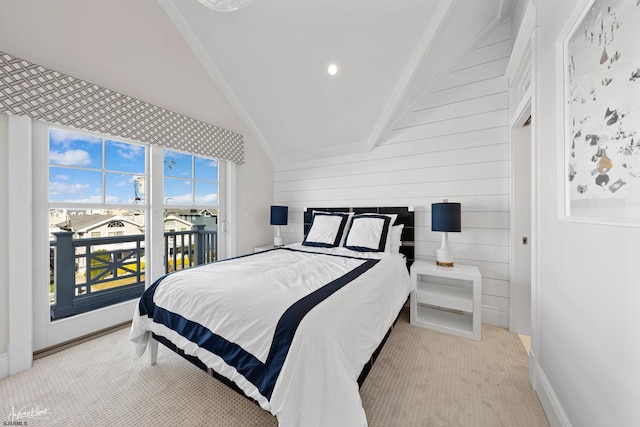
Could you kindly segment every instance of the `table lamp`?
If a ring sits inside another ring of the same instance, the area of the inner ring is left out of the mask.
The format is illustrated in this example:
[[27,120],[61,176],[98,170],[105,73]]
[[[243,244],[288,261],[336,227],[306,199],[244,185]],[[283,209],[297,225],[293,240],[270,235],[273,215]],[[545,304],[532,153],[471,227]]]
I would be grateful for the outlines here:
[[282,225],[287,225],[288,217],[288,206],[271,206],[270,224],[275,226],[274,246],[278,247],[283,246],[284,242],[281,233],[281,229],[280,229]]
[[461,203],[449,203],[447,199],[444,199],[443,203],[436,203],[432,204],[432,231],[438,231],[443,232],[442,237],[442,245],[436,252],[436,264],[439,266],[454,267],[453,253],[448,244],[448,232],[461,232]]

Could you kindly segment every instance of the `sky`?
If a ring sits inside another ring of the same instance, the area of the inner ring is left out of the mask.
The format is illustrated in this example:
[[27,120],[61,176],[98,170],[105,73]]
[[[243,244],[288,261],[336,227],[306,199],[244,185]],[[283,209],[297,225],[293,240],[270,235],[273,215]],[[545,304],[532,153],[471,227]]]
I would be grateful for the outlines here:
[[[55,129],[51,129],[49,151],[49,202],[99,203],[130,204],[138,197],[144,200],[145,146],[117,141]],[[164,149],[164,194],[165,204],[193,204],[204,205],[216,205],[218,190],[217,184],[218,174],[217,160],[191,155]],[[102,185],[103,175],[105,184],[105,193],[103,196]]]

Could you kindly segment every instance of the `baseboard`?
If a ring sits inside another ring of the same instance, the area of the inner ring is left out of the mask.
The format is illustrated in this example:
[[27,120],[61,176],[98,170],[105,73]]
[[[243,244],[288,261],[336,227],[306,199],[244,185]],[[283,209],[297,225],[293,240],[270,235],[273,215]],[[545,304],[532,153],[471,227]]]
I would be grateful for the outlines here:
[[538,383],[536,374],[538,365],[538,359],[536,354],[533,348],[530,348],[528,356],[529,356],[529,380],[531,385],[534,390],[538,390]]
[[483,306],[482,308],[481,317],[482,323],[490,324],[491,325],[505,328],[509,328],[508,321],[508,315],[505,311],[501,311]]
[[114,332],[131,326],[132,321],[130,320],[107,328],[88,334],[79,337],[44,349],[39,350],[33,353],[33,361],[59,352],[77,345]]
[[532,352],[530,355],[530,368],[532,375],[531,381],[534,389],[537,393],[549,422],[552,427],[572,427],[572,426],[562,406],[549,381],[544,372],[537,362],[537,356]]
[[5,378],[9,376],[9,362],[8,353],[3,353],[1,354],[0,355],[0,379]]

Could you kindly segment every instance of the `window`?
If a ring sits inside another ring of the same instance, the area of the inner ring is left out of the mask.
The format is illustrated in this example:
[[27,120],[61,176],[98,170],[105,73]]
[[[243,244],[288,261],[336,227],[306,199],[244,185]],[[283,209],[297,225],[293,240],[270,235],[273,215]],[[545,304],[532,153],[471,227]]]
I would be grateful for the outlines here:
[[[163,154],[164,171],[163,182],[163,200],[165,205],[164,222],[165,237],[164,244],[166,271],[170,271],[192,267],[201,263],[214,261],[218,258],[217,237],[217,218],[219,199],[219,165],[217,159],[188,154],[164,149]],[[196,255],[194,243],[197,240],[203,242],[202,250]],[[211,212],[211,216],[205,217],[200,214],[204,207]],[[193,241],[190,236],[195,233]]]
[[[75,264],[75,271],[64,269],[50,279],[51,320],[56,320],[82,313],[77,298],[87,301],[86,310],[94,310],[96,305],[89,304],[92,295],[108,290],[110,296],[133,299],[133,289],[144,289],[148,264],[154,269],[154,274],[190,267],[218,259],[217,233],[219,198],[219,169],[225,172],[225,164],[215,159],[164,149],[160,147],[110,139],[101,135],[58,127],[47,127],[48,158],[41,165],[48,167],[49,236],[52,253],[50,264],[54,270],[57,261]],[[162,230],[158,230],[151,219],[150,200],[144,196],[150,192],[157,196],[157,204],[165,208]],[[144,243],[147,230],[155,235],[164,232],[163,243],[152,247]],[[150,161],[163,163],[162,173],[154,176],[147,172]],[[117,303],[101,295],[101,303]],[[89,246],[82,241],[93,237]]]
[[218,206],[218,160],[169,150],[164,150],[164,200],[166,205]]
[[[117,140],[95,133],[34,121],[32,125],[33,139],[33,181],[35,237],[42,244],[34,245],[34,262],[38,283],[48,283],[49,299],[42,297],[34,308],[39,338],[36,348],[40,349],[76,338],[79,330],[88,333],[128,320],[137,296],[132,295],[165,272],[213,261],[225,254],[225,247],[218,248],[217,220],[221,201],[225,200],[225,179],[228,175],[227,162],[179,153],[166,153],[162,146]],[[168,169],[167,183],[180,182],[184,191],[164,194],[164,169]],[[178,175],[175,163],[186,158],[190,163],[187,173]],[[174,210],[176,214],[169,218],[163,208]],[[201,215],[205,209],[211,214]],[[145,240],[151,234],[155,239]]]
[[145,146],[55,129],[51,129],[49,143],[49,202],[75,203],[126,204],[137,204],[144,199],[145,165]]
[[[52,276],[50,285],[51,319],[55,320],[83,313],[107,305],[135,298],[143,291],[145,282],[145,216],[147,207],[144,199],[147,167],[147,149],[145,145],[110,139],[103,136],[58,128],[49,128],[48,137],[49,205],[49,239],[55,241],[53,267],[59,259],[63,264],[75,263],[75,272],[66,273],[54,283]],[[111,301],[102,294],[101,303],[89,303],[91,296],[108,290],[112,296]],[[81,241],[87,238],[97,239],[88,246]],[[74,232],[72,239],[64,237],[65,232]],[[86,301],[74,300],[81,296]]]

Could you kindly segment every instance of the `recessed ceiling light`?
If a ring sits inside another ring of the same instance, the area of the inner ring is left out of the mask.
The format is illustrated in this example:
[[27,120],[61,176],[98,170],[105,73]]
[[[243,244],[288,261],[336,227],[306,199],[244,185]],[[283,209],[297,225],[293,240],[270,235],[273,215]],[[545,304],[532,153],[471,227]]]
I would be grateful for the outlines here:
[[329,75],[334,76],[337,74],[338,70],[337,64],[333,63],[329,65],[327,71]]

